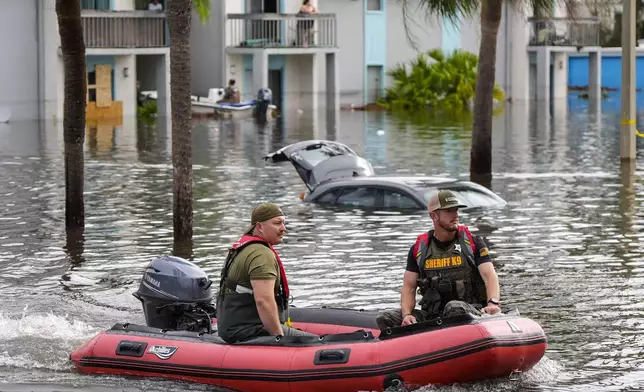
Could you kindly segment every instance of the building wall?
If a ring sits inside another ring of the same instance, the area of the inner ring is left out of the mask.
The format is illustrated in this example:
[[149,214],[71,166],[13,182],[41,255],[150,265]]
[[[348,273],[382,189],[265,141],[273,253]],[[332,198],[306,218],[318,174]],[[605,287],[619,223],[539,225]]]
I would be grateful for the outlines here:
[[364,36],[365,45],[364,78],[363,88],[364,92],[363,97],[363,103],[373,103],[374,95],[380,95],[373,90],[379,90],[384,88],[384,76],[386,72],[385,68],[387,64],[387,32],[388,28],[387,21],[387,0],[364,0],[365,25]]
[[[224,82],[225,86],[220,87],[223,88],[228,85],[228,80],[233,79],[235,80],[236,84],[240,91],[242,101],[247,99],[246,93],[250,90],[246,88],[246,83],[247,81],[244,75],[244,56],[240,55],[226,55],[226,76]],[[249,81],[249,83],[252,83],[252,77]],[[251,62],[252,64],[252,57]]]
[[[407,63],[416,57],[419,53],[427,51],[434,48],[440,48],[442,43],[441,31],[439,21],[434,17],[428,17],[422,12],[417,9],[417,1],[412,0],[408,2],[410,12],[407,15],[407,24],[409,28],[409,38],[405,30],[402,5],[396,0],[387,0],[387,56],[386,71],[400,63]],[[392,84],[392,79],[388,76],[385,77],[385,85],[388,86]]]
[[114,72],[115,78],[115,92],[114,101],[123,101],[123,116],[125,117],[136,116],[136,107],[137,101],[136,82],[137,78],[136,71],[136,55],[127,55],[125,56],[116,56],[115,59]]
[[[621,89],[621,53],[618,49],[615,53],[603,53],[601,63],[601,86],[605,88],[614,89]],[[568,86],[588,86],[589,82],[589,59],[588,55],[579,55],[573,54],[569,56],[568,64],[569,68],[567,83]],[[636,88],[640,89],[644,89],[644,52],[638,52],[636,59]]]
[[460,22],[456,20],[450,20],[449,18],[443,17],[440,22],[441,30],[441,49],[449,53],[454,51],[454,50],[462,48],[461,32],[461,28],[466,27],[463,25],[462,27]]
[[[324,0],[319,3],[319,12],[324,13],[336,13],[337,43],[339,50],[337,54],[339,67],[338,77],[340,90],[340,103],[362,105],[364,98],[365,68],[365,43],[364,39],[365,25],[365,15],[364,0]],[[326,64],[324,56],[320,55],[316,61],[319,91],[326,92]]]
[[192,17],[193,22],[191,29],[191,73],[192,71],[191,89],[193,95],[206,96],[210,88],[221,88],[226,86],[225,78],[226,74],[225,65],[225,41],[224,43],[226,20],[226,5],[232,1],[211,1],[211,15],[209,20],[205,23],[201,22],[198,14],[193,10]]
[[285,57],[285,75],[288,75],[284,82],[285,96],[285,110],[313,110],[314,99],[318,100],[316,106],[323,104],[318,96],[314,96],[315,85],[319,87],[319,67],[314,66],[319,60],[320,55],[293,55]]
[[37,4],[33,1],[0,0],[0,47],[3,48],[3,53],[0,57],[0,106],[8,106],[12,113],[12,121],[38,118],[39,85],[38,72],[39,55],[38,30],[38,11]]

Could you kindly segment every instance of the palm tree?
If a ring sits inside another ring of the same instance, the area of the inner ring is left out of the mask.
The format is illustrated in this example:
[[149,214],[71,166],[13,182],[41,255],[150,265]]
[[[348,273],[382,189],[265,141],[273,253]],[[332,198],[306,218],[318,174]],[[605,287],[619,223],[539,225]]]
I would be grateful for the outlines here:
[[81,234],[84,228],[84,203],[83,199],[84,183],[84,158],[83,154],[86,112],[86,71],[85,48],[81,19],[80,0],[56,0],[56,9],[64,67],[64,154],[65,176],[65,223],[68,234],[72,233]]
[[[477,81],[475,90],[470,165],[470,180],[489,187],[492,179],[492,145],[491,141],[494,85],[495,81],[497,37],[503,9],[503,0],[418,0],[420,8],[424,9],[427,13],[437,15],[452,21],[459,21],[461,16],[472,16],[480,9],[480,23],[481,29],[478,66],[477,71]],[[570,15],[574,14],[575,0],[504,0],[510,2],[513,7],[540,10],[551,10],[559,3],[564,4]],[[403,0],[403,11],[406,27],[408,22],[408,0]]]
[[[173,189],[173,218],[174,254],[189,257],[192,252],[193,222],[193,172],[191,108],[191,68],[190,43],[191,15],[193,4],[193,0],[169,0],[167,10],[167,16],[170,40],[170,74],[172,137]],[[194,0],[195,7],[202,21],[208,19],[210,8],[210,0]]]

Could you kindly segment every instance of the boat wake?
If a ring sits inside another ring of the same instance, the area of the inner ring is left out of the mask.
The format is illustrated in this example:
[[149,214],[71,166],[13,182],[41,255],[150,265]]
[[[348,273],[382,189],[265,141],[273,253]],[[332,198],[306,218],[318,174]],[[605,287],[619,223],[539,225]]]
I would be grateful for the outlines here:
[[53,314],[29,314],[26,306],[21,315],[17,317],[0,312],[0,363],[0,367],[25,368],[34,368],[58,370],[72,369],[69,359],[69,353],[100,330],[81,321],[68,319],[67,317]]

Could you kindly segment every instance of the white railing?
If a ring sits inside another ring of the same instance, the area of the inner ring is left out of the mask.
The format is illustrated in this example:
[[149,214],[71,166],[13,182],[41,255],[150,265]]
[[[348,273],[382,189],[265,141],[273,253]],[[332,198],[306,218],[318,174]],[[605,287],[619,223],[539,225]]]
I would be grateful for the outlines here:
[[535,46],[599,46],[600,38],[600,28],[599,21],[594,18],[577,18],[573,19],[563,18],[552,18],[550,19],[531,19],[529,22],[531,26],[530,31],[530,45]]
[[149,11],[105,11],[83,10],[81,14],[84,40],[87,48],[134,48],[163,47],[168,46],[166,30],[166,17],[164,13]]
[[302,48],[306,47],[319,48],[337,47],[337,28],[335,14],[318,14],[307,16],[301,16],[297,14],[227,14],[227,39],[229,47],[251,47],[268,48],[283,47]]

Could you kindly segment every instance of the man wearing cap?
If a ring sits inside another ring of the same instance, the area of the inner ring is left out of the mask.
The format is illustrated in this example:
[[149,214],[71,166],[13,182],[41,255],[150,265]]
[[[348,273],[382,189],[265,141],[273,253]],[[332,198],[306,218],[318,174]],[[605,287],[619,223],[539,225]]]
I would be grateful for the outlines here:
[[[439,190],[430,200],[428,204],[429,213],[434,225],[434,229],[419,235],[414,245],[410,248],[401,293],[401,308],[387,311],[378,315],[377,322],[380,328],[403,326],[441,316],[451,316],[464,313],[479,315],[483,313],[492,314],[500,312],[499,303],[500,289],[497,275],[484,240],[478,236],[472,236],[466,226],[459,224],[457,209],[467,207],[460,203],[454,193],[448,190]],[[417,288],[422,297],[419,309],[415,309]]]
[[271,203],[262,203],[253,210],[251,218],[251,225],[242,237],[232,244],[222,270],[217,303],[218,335],[228,343],[240,342],[260,336],[317,336],[284,325],[288,318],[288,308],[289,290],[286,275],[280,257],[272,246],[279,244],[286,232],[285,225],[285,217],[278,205]]

